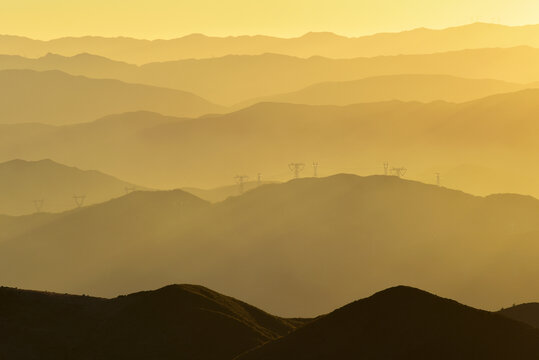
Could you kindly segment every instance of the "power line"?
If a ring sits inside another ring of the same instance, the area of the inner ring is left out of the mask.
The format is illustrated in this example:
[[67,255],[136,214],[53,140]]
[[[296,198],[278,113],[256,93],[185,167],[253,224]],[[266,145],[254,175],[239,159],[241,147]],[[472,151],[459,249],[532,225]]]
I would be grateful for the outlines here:
[[407,171],[408,170],[404,167],[399,167],[401,168],[392,168],[391,171],[394,175],[400,178],[404,177]]
[[389,162],[385,161],[383,165],[384,165],[384,175],[387,176],[389,175]]
[[317,162],[313,162],[312,167],[313,165],[313,175],[314,177],[318,177],[318,171],[319,163]]
[[242,194],[244,193],[244,187],[245,179],[246,181],[249,177],[245,175],[237,175],[235,178],[236,181],[239,187],[239,193]]
[[303,163],[291,163],[288,165],[291,172],[292,171],[294,173],[294,177],[296,178],[300,178],[299,177],[300,172],[304,170],[305,166],[305,164]]
[[78,208],[81,208],[84,204],[85,198],[86,200],[86,195],[74,195],[73,198]]
[[44,200],[42,199],[38,199],[40,200],[33,200],[34,205],[36,210],[36,213],[40,213],[42,211],[44,204]]

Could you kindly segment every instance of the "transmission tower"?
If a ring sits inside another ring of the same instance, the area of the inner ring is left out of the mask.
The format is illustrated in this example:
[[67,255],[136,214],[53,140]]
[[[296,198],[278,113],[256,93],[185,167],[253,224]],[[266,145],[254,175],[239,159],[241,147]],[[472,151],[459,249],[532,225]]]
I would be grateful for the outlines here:
[[436,183],[439,188],[441,185],[441,174],[439,173],[435,173],[436,177]]
[[401,168],[392,168],[391,171],[394,175],[400,178],[404,177],[407,171],[408,170],[404,167],[399,167]]
[[384,165],[384,175],[387,176],[389,175],[389,162],[385,161],[387,162],[384,162],[383,167]]
[[313,165],[313,173],[314,177],[318,177],[318,171],[319,163],[317,162],[313,162],[312,167]]
[[126,194],[130,194],[132,192],[136,191],[137,189],[138,188],[131,186],[133,187],[125,187],[125,190]]
[[44,204],[44,200],[40,199],[41,200],[33,200],[34,205],[37,213],[40,213],[42,211]]
[[304,170],[305,166],[305,164],[303,163],[291,163],[288,165],[290,170],[294,173],[295,178],[299,178],[299,176],[300,172]]
[[262,182],[261,178],[262,174],[260,173],[258,173],[257,176],[257,186],[261,186]]
[[84,204],[85,198],[86,200],[86,195],[74,195],[73,198],[78,208],[81,208]]
[[236,181],[239,187],[239,193],[242,194],[244,193],[244,188],[245,180],[249,179],[248,178],[248,176],[244,175],[237,175],[235,178]]

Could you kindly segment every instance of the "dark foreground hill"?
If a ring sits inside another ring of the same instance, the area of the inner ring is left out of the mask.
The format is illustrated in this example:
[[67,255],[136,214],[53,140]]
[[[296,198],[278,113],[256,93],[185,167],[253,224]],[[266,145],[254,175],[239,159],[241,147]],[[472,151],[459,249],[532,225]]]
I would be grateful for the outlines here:
[[0,359],[206,359],[227,360],[244,351],[287,334],[294,329],[299,321],[290,321],[272,316],[250,305],[199,286],[191,285],[172,285],[153,291],[142,292],[110,299],[26,291],[9,288],[0,288]]
[[499,313],[505,316],[522,322],[527,323],[539,329],[539,303],[529,303],[527,304],[516,305],[510,308],[502,309]]
[[441,298],[416,289],[405,287],[396,287],[376,294],[369,298],[357,301],[337,310],[306,325],[281,339],[269,343],[236,358],[240,360],[289,360],[365,359],[378,360],[395,359],[404,360],[439,359],[480,360],[535,359],[539,358],[539,331],[525,324],[514,321],[495,314],[467,307],[450,300]]

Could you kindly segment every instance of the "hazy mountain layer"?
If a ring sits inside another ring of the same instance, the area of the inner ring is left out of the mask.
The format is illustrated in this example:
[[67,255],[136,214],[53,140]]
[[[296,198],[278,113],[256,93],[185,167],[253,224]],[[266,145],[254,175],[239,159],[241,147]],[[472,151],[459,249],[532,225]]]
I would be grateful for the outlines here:
[[149,291],[108,299],[19,290],[10,288],[0,288],[0,357],[14,359],[85,359],[89,358],[110,359],[128,358],[133,359],[208,359],[225,360],[256,346],[284,335],[293,330],[298,322],[277,318],[243,302],[220,294],[200,286],[190,285],[172,285],[153,291]]
[[[539,90],[528,91],[499,95],[462,104],[436,102],[427,104],[394,102],[363,104],[341,107],[263,103],[233,113],[190,120],[171,118],[144,112],[111,116],[95,122],[73,126],[47,127],[40,125],[0,125],[0,162],[16,158],[32,160],[51,158],[63,163],[97,170],[153,188],[175,188],[184,187],[211,188],[231,183],[236,175],[249,175],[253,181],[260,172],[264,181],[288,180],[294,176],[287,166],[292,162],[305,163],[306,167],[299,175],[308,176],[313,174],[312,162],[320,162],[319,174],[324,175],[345,172],[364,174],[384,174],[383,161],[389,161],[389,170],[403,166],[408,168],[407,177],[435,184],[435,172],[441,173],[442,184],[474,193],[514,192],[539,196],[539,186],[535,180],[539,173],[527,165],[539,161],[537,144],[539,107]],[[524,174],[520,170],[524,165],[528,169]],[[472,169],[461,164],[473,164]]]
[[33,122],[48,124],[69,124],[87,122],[110,114],[144,110],[157,112],[167,115],[180,116],[195,116],[223,110],[218,106],[210,103],[195,95],[181,91],[148,86],[123,83],[117,80],[100,80],[81,77],[76,77],[57,71],[38,72],[26,70],[8,70],[0,72],[0,123],[12,123]]
[[529,301],[537,296],[535,257],[539,232],[539,200],[515,195],[476,197],[460,192],[391,177],[378,176],[363,178],[351,175],[340,175],[328,178],[295,180],[284,184],[265,185],[244,194],[213,205],[181,191],[167,192],[139,192],[102,204],[63,214],[44,225],[28,225],[0,243],[0,284],[75,293],[89,293],[106,296],[187,281],[204,284],[219,291],[235,294],[274,313],[289,316],[314,316],[382,288],[404,283],[428,289],[480,308],[498,309],[507,304]]
[[349,105],[353,104],[396,100],[430,102],[440,100],[451,102],[462,102],[474,100],[496,94],[507,93],[525,89],[536,85],[524,85],[494,80],[485,80],[467,79],[444,75],[389,75],[345,82],[332,82],[316,84],[296,92],[256,99],[240,104],[244,106],[260,102],[273,102],[318,105]]
[[516,359],[536,359],[539,355],[539,331],[521,323],[504,318],[499,315],[477,310],[412,288],[398,287],[380,292],[369,298],[357,301],[335,311],[312,322],[283,338],[264,345],[237,358],[243,360],[268,360],[273,359],[290,360],[361,359],[407,359],[411,360],[424,359],[461,359],[465,360]]
[[95,78],[117,79],[128,82],[177,89],[193,93],[219,104],[232,105],[255,98],[297,91],[308,86],[323,82],[334,81],[351,81],[373,76],[410,74],[445,75],[477,79],[493,79],[519,83],[539,82],[539,49],[525,47],[505,48],[477,49],[422,55],[406,55],[341,59],[334,59],[321,57],[301,58],[271,54],[248,56],[233,55],[216,58],[198,59],[190,59],[166,62],[150,63],[140,66],[114,61],[101,57],[85,54],[68,57],[49,55],[36,59],[28,59],[16,56],[0,56],[0,69],[60,70],[75,75],[82,75]]
[[428,53],[475,48],[496,47],[510,47],[524,45],[539,47],[539,25],[513,27],[493,24],[476,23],[468,25],[438,30],[421,28],[397,33],[384,33],[354,38],[340,36],[330,33],[309,33],[297,38],[279,38],[267,36],[245,36],[213,37],[195,34],[176,39],[151,41],[120,37],[114,38],[90,37],[71,37],[42,41],[14,36],[0,36],[0,53],[39,57],[51,52],[69,56],[81,53],[91,53],[122,61],[140,64],[144,63],[182,59],[216,57],[234,54],[254,55],[271,52],[301,57],[308,57],[316,55],[337,58],[348,58],[352,57]]
[[134,185],[96,171],[84,171],[73,167],[69,167],[49,160],[45,160],[32,162],[20,160],[8,161],[0,164],[0,193],[2,193],[2,201],[0,201],[0,214],[13,215],[29,214],[36,212],[59,212],[85,205],[93,204],[106,201],[116,197],[124,196],[126,189],[132,189]]

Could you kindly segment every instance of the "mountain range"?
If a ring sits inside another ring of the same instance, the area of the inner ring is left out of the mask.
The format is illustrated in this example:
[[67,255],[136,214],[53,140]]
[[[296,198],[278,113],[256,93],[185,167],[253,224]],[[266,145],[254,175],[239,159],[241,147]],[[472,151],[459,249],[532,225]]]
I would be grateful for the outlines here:
[[317,105],[348,105],[360,103],[382,102],[392,100],[430,102],[436,101],[459,102],[466,102],[497,94],[508,93],[535,87],[539,87],[539,83],[525,85],[495,80],[467,79],[444,75],[405,75],[391,75],[372,77],[352,81],[340,82],[329,82],[316,84],[295,92],[256,99],[251,100],[238,106],[244,107],[259,102],[269,102]]
[[44,359],[72,358],[129,359],[169,359],[186,358],[199,360],[256,359],[433,359],[489,360],[494,359],[536,359],[539,354],[539,330],[497,314],[475,309],[411,287],[399,286],[382,291],[314,319],[285,319],[271,315],[251,305],[200,286],[192,285],[169,285],[156,290],[135,293],[110,299],[23,290],[1,287],[0,295],[0,356],[5,358]]
[[0,72],[0,118],[2,123],[21,123],[25,122],[60,125],[86,122],[115,113],[121,113],[145,110],[180,117],[191,117],[220,111],[224,109],[195,95],[177,90],[167,89],[143,85],[129,84],[116,80],[101,80],[69,75],[58,71],[51,71],[39,72],[27,70],[6,70]]
[[39,57],[49,53],[56,53],[67,56],[71,56],[81,53],[91,53],[117,60],[139,64],[183,59],[217,57],[234,54],[239,55],[255,55],[271,52],[300,57],[321,56],[336,58],[369,57],[383,55],[415,54],[441,52],[474,48],[509,47],[525,45],[539,47],[539,25],[523,26],[507,26],[495,24],[476,23],[467,25],[438,30],[421,28],[397,33],[383,33],[359,37],[347,37],[329,33],[308,33],[298,38],[279,38],[267,36],[240,36],[216,37],[194,34],[174,39],[143,40],[123,37],[109,38],[91,36],[81,37],[68,37],[44,41],[15,36],[0,35],[0,53],[33,57]]
[[491,79],[524,84],[539,82],[539,49],[523,46],[510,48],[475,49],[430,54],[386,56],[339,59],[319,57],[301,58],[275,54],[249,55],[230,55],[216,58],[194,59],[150,63],[138,66],[88,54],[81,54],[70,57],[51,54],[35,59],[5,55],[0,56],[0,69],[58,70],[71,74],[103,79],[115,79],[127,82],[181,90],[195,94],[217,104],[229,106],[259,98],[297,91],[308,86],[330,81],[334,82],[349,81],[375,76],[415,74],[432,75],[446,75],[474,79]]
[[0,240],[0,283],[10,286],[107,296],[188,281],[203,284],[221,292],[233,293],[274,313],[284,316],[314,316],[380,289],[403,283],[432,290],[480,308],[498,309],[507,304],[533,299],[537,291],[533,280],[539,275],[533,266],[537,249],[539,201],[534,198],[514,195],[475,197],[461,192],[387,176],[360,177],[352,175],[339,175],[326,178],[299,179],[282,184],[267,184],[213,205],[181,190],[161,192],[136,192],[108,202],[60,214],[44,221],[34,215],[10,219],[11,235]]
[[[457,104],[442,102],[425,103],[396,101],[339,106],[316,106],[296,104],[262,103],[232,113],[189,119],[162,116],[154,113],[142,112],[112,115],[93,122],[68,126],[51,126],[24,124],[0,125],[0,162],[15,159],[37,160],[45,158],[87,169],[93,169],[152,188],[166,189],[184,187],[213,188],[228,184],[238,175],[249,175],[254,180],[259,172],[264,181],[282,181],[295,176],[287,167],[290,162],[299,162],[307,165],[301,176],[312,175],[311,162],[320,162],[320,174],[328,175],[340,172],[358,173],[364,175],[384,173],[383,162],[388,161],[391,167],[408,167],[406,176],[431,183],[435,181],[435,172],[439,172],[449,186],[453,184],[465,191],[480,190],[487,179],[489,192],[513,192],[539,196],[539,189],[535,180],[539,173],[531,167],[518,178],[514,175],[522,166],[538,161],[536,143],[539,90],[525,90]],[[496,176],[468,177],[468,170],[462,164],[475,164],[480,167],[493,169]]]

